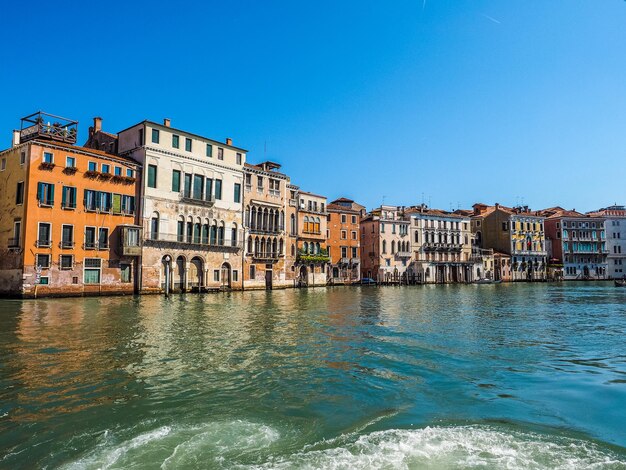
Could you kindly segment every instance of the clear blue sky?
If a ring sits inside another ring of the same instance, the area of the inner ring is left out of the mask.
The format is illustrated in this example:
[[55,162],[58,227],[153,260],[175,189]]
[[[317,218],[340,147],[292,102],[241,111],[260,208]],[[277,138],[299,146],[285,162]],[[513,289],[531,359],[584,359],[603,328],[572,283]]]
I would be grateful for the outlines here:
[[81,143],[94,115],[103,116],[105,130],[115,132],[141,120],[171,118],[173,126],[222,140],[228,136],[249,151],[248,160],[256,163],[266,158],[278,161],[300,188],[332,197],[349,196],[371,208],[383,202],[404,205],[429,201],[434,208],[467,207],[477,201],[512,205],[522,201],[536,209],[557,204],[583,211],[626,201],[626,2],[622,0],[417,0],[265,1],[149,2],[9,2],[2,6],[3,25],[0,31],[3,71],[0,75],[2,148],[10,146],[11,130],[19,125],[19,118],[39,109],[79,120]]

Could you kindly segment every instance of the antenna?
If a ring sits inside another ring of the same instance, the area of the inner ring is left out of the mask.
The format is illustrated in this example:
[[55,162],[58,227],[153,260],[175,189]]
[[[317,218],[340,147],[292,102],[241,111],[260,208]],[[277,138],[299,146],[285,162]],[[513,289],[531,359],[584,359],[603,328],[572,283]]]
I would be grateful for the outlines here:
[[386,204],[385,203],[385,199],[386,197],[384,194],[382,197],[382,205]]
[[264,143],[264,155],[266,159],[267,156],[267,140],[265,140]]

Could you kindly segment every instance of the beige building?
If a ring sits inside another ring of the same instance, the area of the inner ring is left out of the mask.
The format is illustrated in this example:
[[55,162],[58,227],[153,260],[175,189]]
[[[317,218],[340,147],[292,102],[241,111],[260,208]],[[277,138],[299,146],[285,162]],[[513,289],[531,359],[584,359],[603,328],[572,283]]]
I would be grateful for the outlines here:
[[281,165],[268,161],[255,165],[245,164],[244,169],[244,223],[245,235],[244,258],[244,271],[243,276],[245,289],[270,289],[294,286],[295,274],[294,264],[297,237],[296,230],[296,207],[295,195],[288,176],[279,172]]
[[470,217],[426,207],[422,205],[407,210],[406,215],[410,220],[410,225],[413,257],[410,269],[409,277],[415,277],[418,283],[465,283],[475,281],[482,265],[482,259],[478,259],[480,253],[472,252],[472,239]]
[[242,263],[243,231],[242,225],[243,178],[246,150],[233,146],[231,139],[221,142],[172,127],[166,118],[162,124],[150,121],[144,121],[118,133],[118,150],[120,155],[129,156],[144,166],[144,176],[141,187],[140,223],[143,227],[144,239],[141,261],[141,292],[201,291],[212,289],[242,289]]
[[365,278],[370,278],[380,283],[405,283],[414,282],[408,271],[412,255],[409,229],[410,221],[405,219],[404,208],[390,205],[383,205],[379,208],[374,210],[363,217],[361,221],[361,275]]

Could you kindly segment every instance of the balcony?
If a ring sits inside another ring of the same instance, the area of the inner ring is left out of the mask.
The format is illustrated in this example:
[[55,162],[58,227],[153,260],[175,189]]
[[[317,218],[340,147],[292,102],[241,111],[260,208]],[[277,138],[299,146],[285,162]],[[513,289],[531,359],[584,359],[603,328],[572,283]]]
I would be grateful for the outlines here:
[[51,247],[52,243],[53,242],[49,239],[38,239],[35,243],[36,247],[40,248],[43,247]]
[[270,189],[269,192],[270,196],[276,197],[280,197],[280,190],[274,189]]
[[250,184],[245,184],[245,192],[251,192],[252,190],[252,185]]
[[256,253],[251,253],[247,254],[252,257],[254,261],[264,262],[269,263],[273,263],[277,261],[283,255],[277,252],[272,252],[262,253],[258,252]]
[[396,258],[410,258],[412,255],[412,253],[408,251],[397,251],[395,254]]
[[305,235],[321,235],[321,230],[319,231],[317,231],[303,230],[302,234],[303,233]]
[[360,264],[360,258],[356,257],[354,258],[350,258],[350,264],[352,265],[356,265]]
[[202,206],[205,207],[212,207],[215,203],[215,199],[213,195],[203,199],[201,198],[194,197],[190,194],[186,194],[181,191],[179,201],[183,203]]
[[196,238],[198,237],[184,239],[180,235],[167,233],[150,233],[143,243],[145,246],[156,247],[186,249],[203,251],[224,252],[235,253],[242,249],[241,243],[236,241],[234,245],[232,241],[222,240],[211,241],[204,238]]
[[10,238],[8,239],[8,243],[7,245],[9,249],[21,248],[20,247],[20,239],[18,238]]
[[75,244],[74,241],[73,241],[64,240],[59,243],[59,248],[64,249],[73,249]]
[[293,207],[297,207],[297,200],[295,199],[289,199],[289,206]]
[[252,234],[271,235],[280,235],[283,231],[284,233],[284,226],[280,226],[275,228],[259,227],[250,227],[248,228],[248,232]]
[[25,142],[36,139],[50,140],[64,142],[70,144],[76,144],[78,122],[50,114],[39,112],[32,114],[21,119],[20,142]]

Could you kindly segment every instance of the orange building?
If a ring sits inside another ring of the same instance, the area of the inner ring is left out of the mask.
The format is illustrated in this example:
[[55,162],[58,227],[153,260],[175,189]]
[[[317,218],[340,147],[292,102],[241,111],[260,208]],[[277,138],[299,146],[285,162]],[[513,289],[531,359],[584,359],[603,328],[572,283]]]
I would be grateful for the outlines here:
[[136,290],[137,270],[137,258],[141,253],[141,228],[135,224],[135,212],[140,166],[132,160],[110,154],[103,151],[76,146],[77,122],[40,112],[22,119],[22,129],[14,132],[12,148],[0,152],[0,175],[4,189],[0,195],[0,294],[26,297],[56,295],[70,295],[132,293]]
[[298,237],[297,242],[298,251],[296,261],[296,266],[298,275],[297,284],[301,286],[325,286],[327,277],[326,266],[329,260],[327,249],[327,226],[326,197],[307,192],[298,191],[297,226]]
[[348,198],[340,198],[327,205],[328,217],[327,242],[330,261],[328,268],[328,278],[330,283],[335,284],[353,283],[360,280],[360,219],[365,211],[365,207]]

